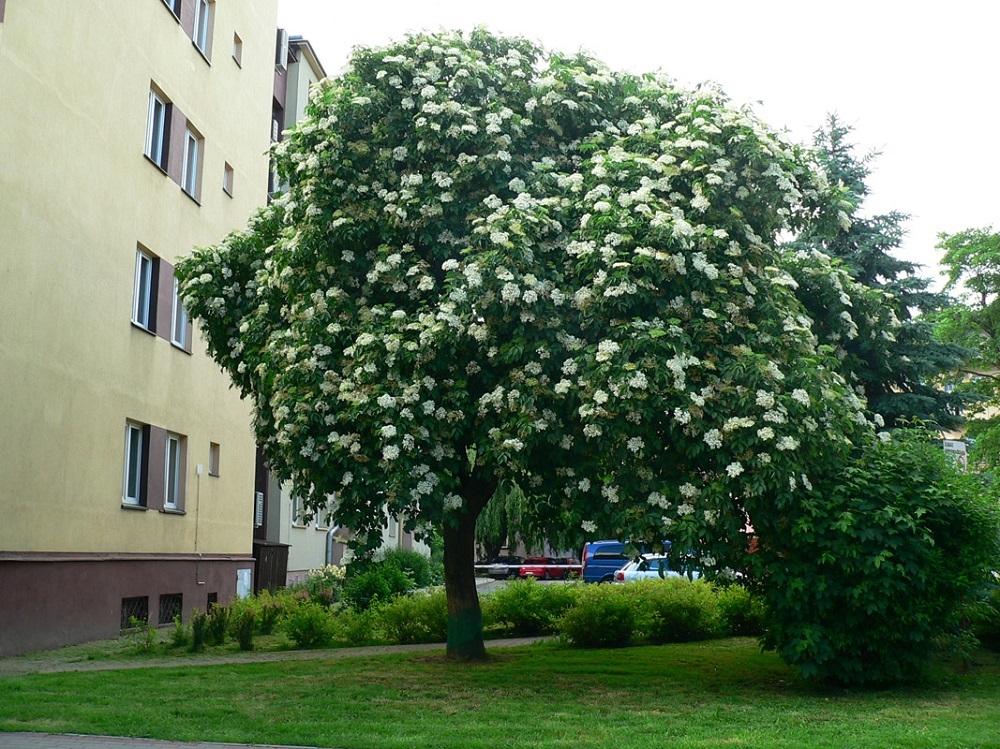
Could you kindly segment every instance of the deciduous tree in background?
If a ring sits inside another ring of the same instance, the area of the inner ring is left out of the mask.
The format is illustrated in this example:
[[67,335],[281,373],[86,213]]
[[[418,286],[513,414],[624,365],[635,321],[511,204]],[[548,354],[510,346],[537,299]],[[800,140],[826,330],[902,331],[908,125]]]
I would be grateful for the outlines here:
[[[829,186],[802,150],[785,143],[747,111],[734,109],[716,89],[682,90],[663,77],[618,74],[586,56],[546,55],[532,43],[476,33],[417,35],[382,49],[358,49],[346,73],[313,89],[307,116],[274,151],[278,169],[289,189],[241,230],[177,265],[185,303],[200,322],[212,354],[256,407],[256,432],[273,469],[314,507],[336,497],[335,516],[365,543],[376,544],[387,507],[418,534],[442,526],[449,611],[448,653],[459,658],[483,657],[482,625],[473,571],[475,521],[501,481],[515,480],[527,494],[532,521],[557,543],[597,532],[650,541],[670,537],[676,549],[697,551],[705,571],[743,562],[748,520],[764,540],[786,524],[786,516],[854,449],[874,437],[863,403],[839,373],[838,340],[817,338],[775,244],[780,233],[835,221],[841,193]],[[817,260],[815,273],[830,274],[829,261]]]
[[1000,408],[1000,235],[987,227],[967,230],[951,235],[941,233],[937,247],[945,252],[941,262],[948,277],[946,288],[959,294],[961,302],[943,311],[937,318],[937,332],[941,339],[969,348],[975,353],[967,365],[958,369],[960,377],[959,391],[972,397],[972,404],[969,408],[968,433],[974,444],[970,458],[982,469],[993,471],[1000,467],[1000,417],[996,416]]

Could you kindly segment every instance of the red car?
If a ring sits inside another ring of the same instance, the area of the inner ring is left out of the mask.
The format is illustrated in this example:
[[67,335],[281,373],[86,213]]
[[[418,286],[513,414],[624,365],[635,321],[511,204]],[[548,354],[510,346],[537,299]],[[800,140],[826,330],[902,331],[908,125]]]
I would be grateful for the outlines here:
[[574,560],[567,558],[529,557],[521,565],[517,574],[521,578],[533,577],[539,579],[565,579],[572,577],[579,576],[581,569],[580,564]]

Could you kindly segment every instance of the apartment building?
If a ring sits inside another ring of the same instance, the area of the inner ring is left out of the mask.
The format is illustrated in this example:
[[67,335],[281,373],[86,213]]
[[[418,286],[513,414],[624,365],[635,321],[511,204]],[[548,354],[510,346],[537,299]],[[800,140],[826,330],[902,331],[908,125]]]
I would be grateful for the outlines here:
[[172,265],[195,246],[214,244],[267,200],[269,131],[274,99],[277,0],[45,0],[0,0],[0,442],[0,656],[117,635],[133,616],[160,624],[252,589],[255,459],[250,410],[206,353],[203,341],[177,301]]

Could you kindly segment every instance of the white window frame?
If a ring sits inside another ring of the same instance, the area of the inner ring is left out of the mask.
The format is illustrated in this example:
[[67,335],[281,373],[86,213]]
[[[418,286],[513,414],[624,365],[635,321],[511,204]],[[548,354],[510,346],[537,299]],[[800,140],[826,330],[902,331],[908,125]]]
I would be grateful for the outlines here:
[[211,23],[212,3],[208,0],[195,0],[195,15],[192,39],[194,43],[203,54],[207,57],[210,49],[209,42],[210,42],[209,35],[211,27]]
[[152,329],[153,296],[156,290],[153,281],[155,266],[152,256],[138,249],[136,255],[134,279],[132,318],[132,322],[148,330]]
[[[142,425],[132,422],[127,422],[125,436],[123,487],[122,504],[142,506],[142,462],[145,445],[144,429]],[[130,479],[134,479],[134,485],[130,485]]]
[[147,125],[145,151],[146,156],[162,169],[166,168],[167,148],[169,136],[169,124],[167,114],[169,110],[169,103],[154,90],[150,90],[147,118]]
[[168,432],[165,446],[164,477],[164,509],[175,510],[180,509],[181,485],[182,478],[181,467],[183,463],[183,438],[179,435]]
[[219,443],[210,442],[209,460],[208,462],[209,466],[208,471],[210,476],[219,477],[220,473],[221,448]]
[[234,32],[233,45],[233,59],[239,67],[242,67],[243,42],[238,33]]
[[179,280],[175,277],[173,281],[173,302],[171,332],[171,342],[185,350],[188,344],[188,315],[179,295]]
[[185,130],[184,143],[184,153],[182,175],[182,189],[193,198],[197,198],[202,155],[203,139],[188,126]]
[[293,527],[307,527],[308,524],[305,519],[305,508],[304,499],[299,496],[292,496],[292,523]]
[[224,169],[223,188],[227,195],[231,197],[233,196],[234,188],[234,168],[227,162],[225,162]]

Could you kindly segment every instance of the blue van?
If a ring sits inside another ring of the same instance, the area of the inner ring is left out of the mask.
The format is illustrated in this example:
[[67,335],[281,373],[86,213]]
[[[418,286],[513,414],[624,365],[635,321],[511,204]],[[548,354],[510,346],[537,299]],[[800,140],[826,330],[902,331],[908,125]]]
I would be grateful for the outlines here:
[[[603,540],[585,543],[582,553],[582,573],[581,578],[586,582],[604,583],[613,581],[615,572],[633,560],[626,552],[627,543],[621,541],[613,540]],[[670,541],[663,541],[663,551],[669,551]],[[636,549],[632,547],[631,552],[637,554],[647,550],[642,548]]]

